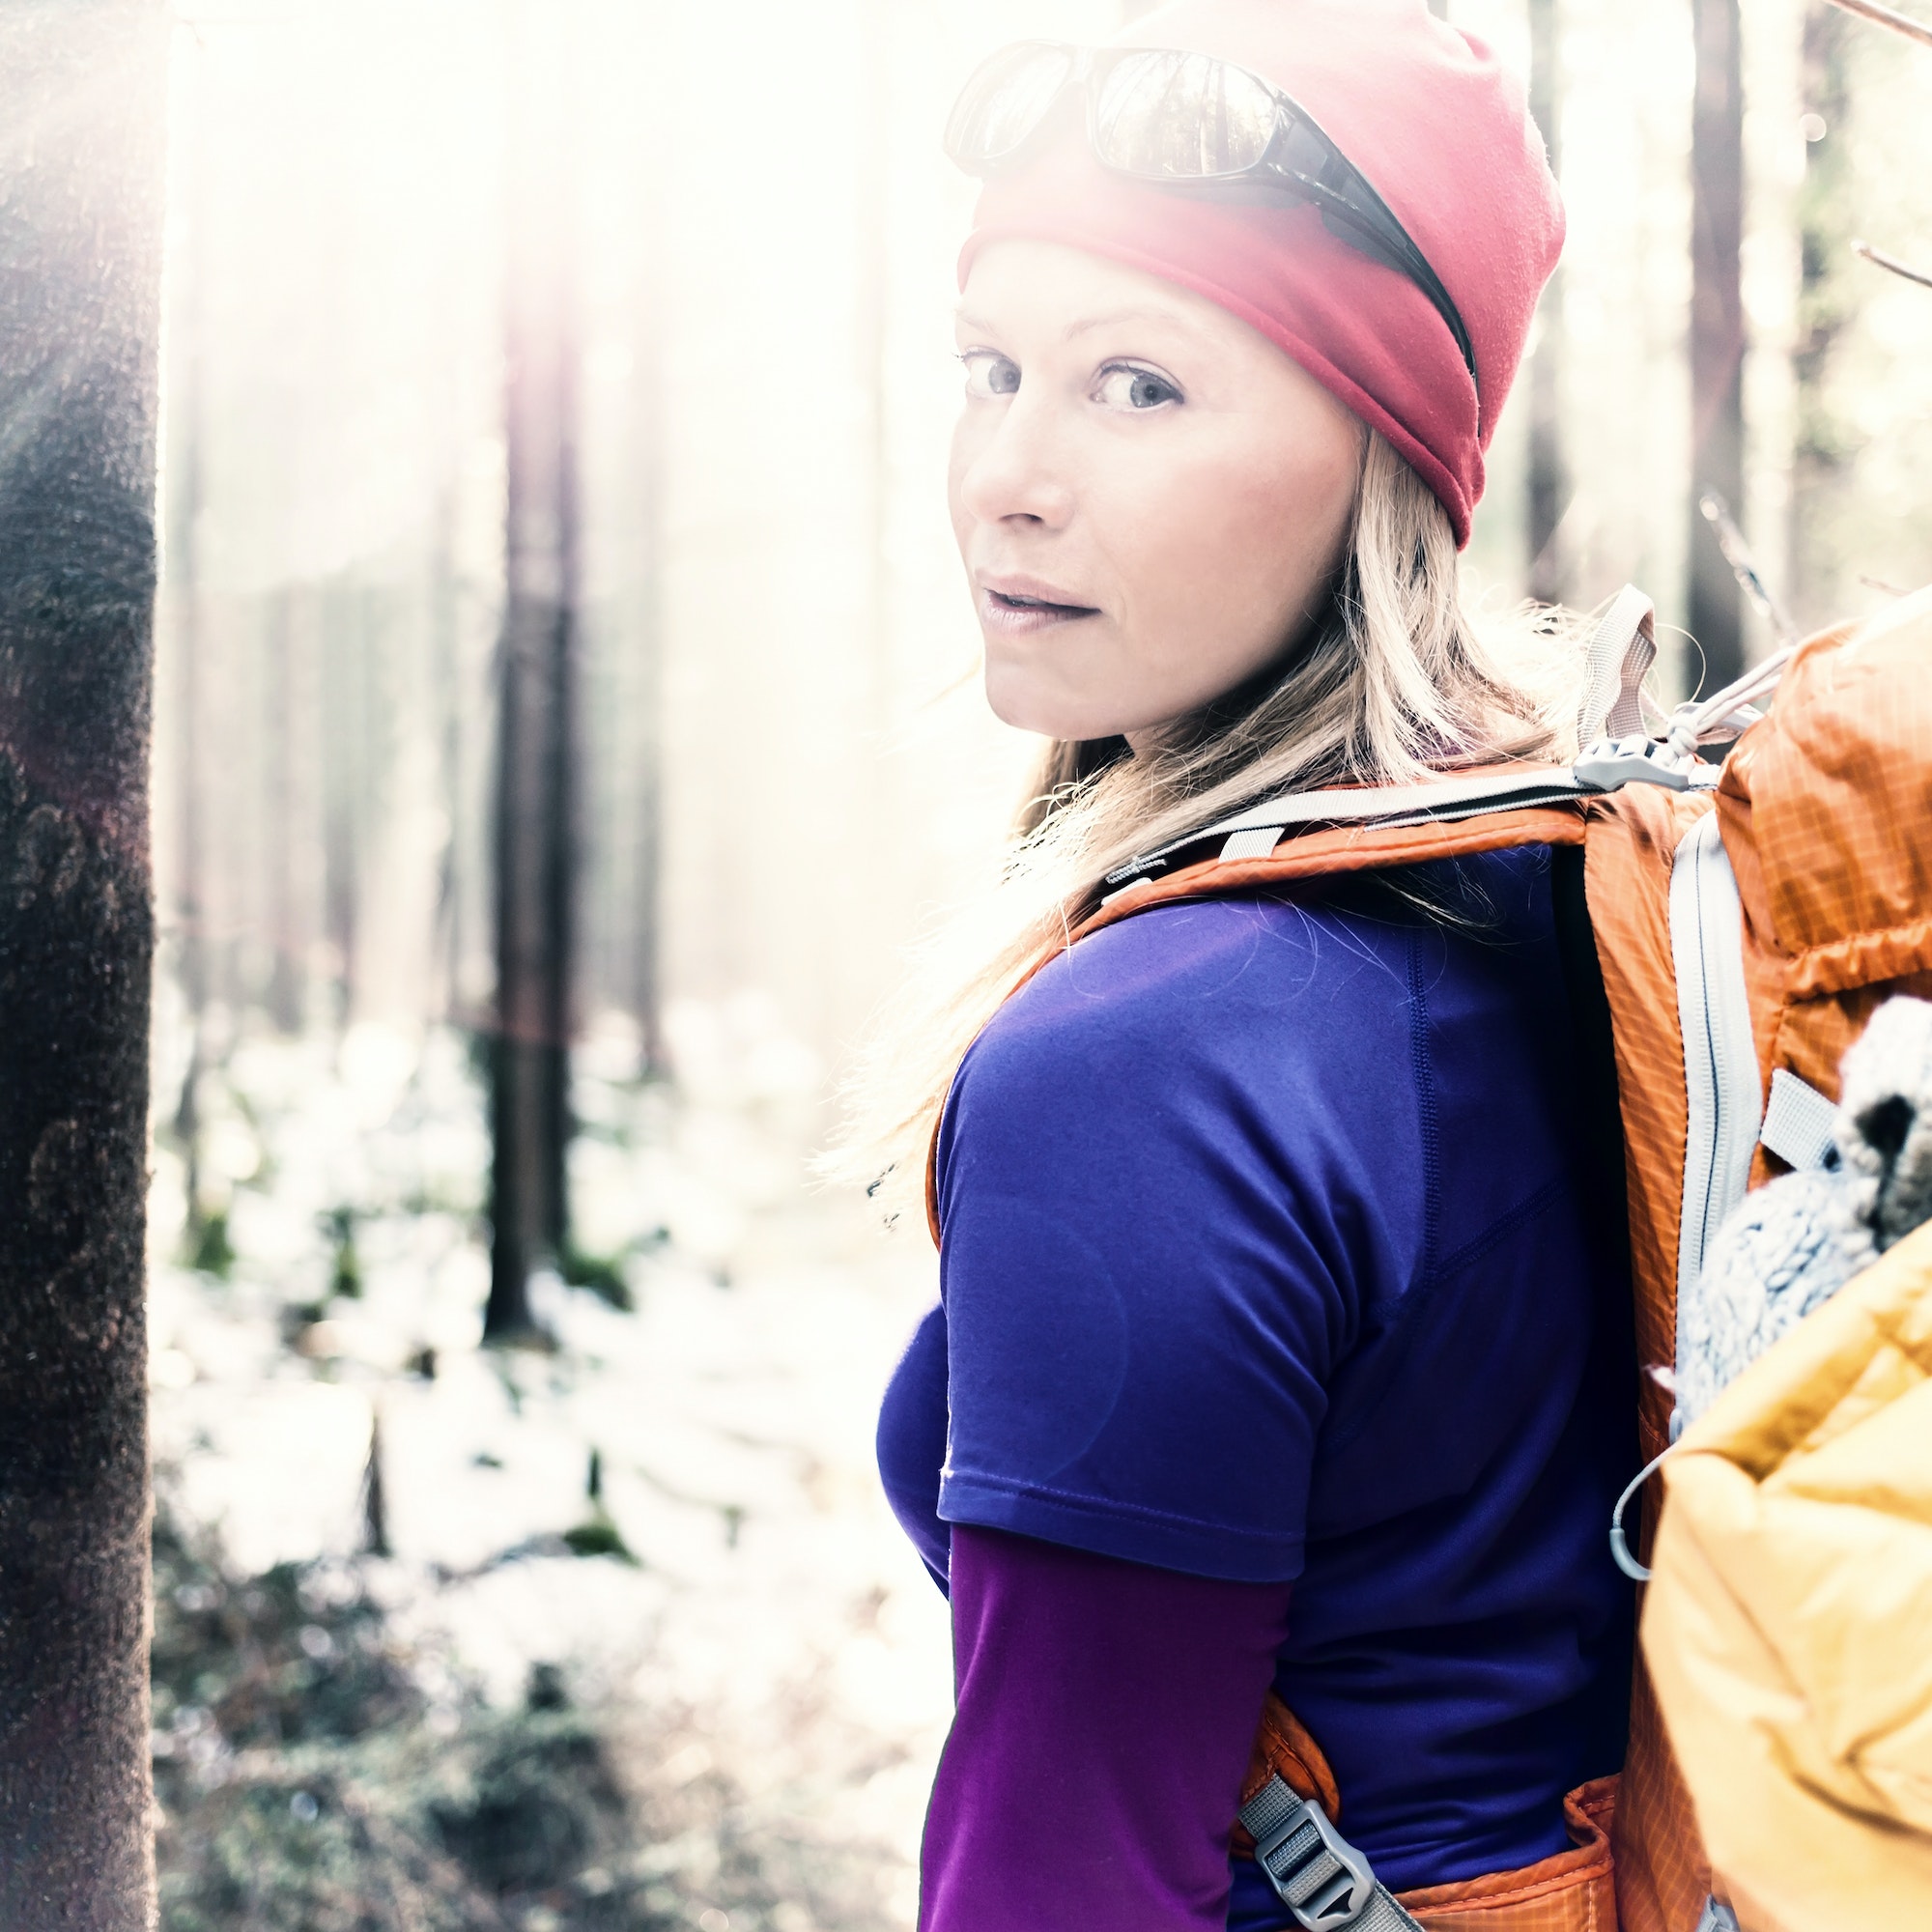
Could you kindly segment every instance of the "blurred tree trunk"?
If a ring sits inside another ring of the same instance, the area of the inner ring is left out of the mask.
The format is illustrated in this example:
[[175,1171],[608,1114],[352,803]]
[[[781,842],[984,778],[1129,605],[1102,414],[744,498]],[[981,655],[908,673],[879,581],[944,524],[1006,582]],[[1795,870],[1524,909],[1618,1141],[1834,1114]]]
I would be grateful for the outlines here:
[[532,1267],[566,1251],[565,1162],[569,1128],[568,1070],[577,861],[573,781],[579,582],[579,518],[575,410],[578,391],[571,240],[574,218],[562,23],[558,11],[525,0],[517,14],[515,122],[510,149],[506,435],[507,456],[506,606],[500,651],[496,857],[497,993],[492,1055],[492,1278],[485,1335],[502,1339],[534,1329],[526,1289]]
[[627,970],[618,981],[639,1025],[643,1068],[663,1072],[669,1063],[663,1026],[663,815],[664,786],[665,531],[668,390],[664,375],[667,279],[659,267],[669,259],[668,206],[669,103],[663,98],[668,76],[657,73],[640,104],[647,125],[639,159],[639,215],[647,271],[639,287],[639,326],[634,340],[634,441],[638,494],[636,520],[635,716],[626,723],[623,738],[636,770],[636,847],[629,886],[633,912],[627,923]]
[[305,949],[299,894],[301,827],[298,810],[298,744],[302,720],[297,695],[295,592],[286,584],[273,593],[267,614],[270,767],[266,775],[270,822],[268,895],[273,949],[269,990],[269,1008],[276,1029],[290,1036],[299,1032],[304,1019],[303,976]]
[[453,460],[438,494],[430,567],[431,679],[438,714],[439,787],[447,829],[439,862],[434,948],[438,1012],[446,1021],[458,1012],[461,996],[461,877],[457,833],[463,810],[463,687],[459,655],[460,601],[456,554],[456,487]]
[[336,1021],[346,1026],[355,1009],[359,949],[359,888],[374,761],[371,741],[382,723],[368,696],[368,601],[346,570],[333,576],[322,589],[320,702],[323,771],[322,837],[324,926],[334,957]]
[[1696,70],[1692,117],[1692,282],[1690,353],[1692,412],[1692,474],[1686,511],[1689,542],[1688,629],[1702,650],[1707,693],[1734,679],[1743,669],[1742,593],[1698,505],[1704,491],[1716,490],[1742,521],[1744,493],[1743,369],[1745,335],[1741,287],[1741,249],[1744,211],[1743,96],[1740,0],[1691,0]]
[[646,395],[640,467],[644,477],[639,540],[645,550],[639,628],[640,704],[632,754],[638,759],[638,844],[633,888],[635,902],[629,952],[629,998],[639,1031],[643,1067],[660,1072],[669,1064],[663,1027],[662,958],[664,636],[663,594],[663,388],[653,381]]
[[[1528,595],[1547,603],[1562,602],[1568,589],[1568,570],[1559,532],[1571,494],[1561,432],[1563,350],[1562,273],[1560,264],[1542,295],[1536,349],[1530,360],[1526,547],[1529,559]],[[1559,0],[1529,0],[1528,20],[1530,39],[1529,107],[1546,142],[1552,173],[1561,175],[1561,47]]]
[[[192,106],[185,130],[187,218],[174,240],[174,271],[184,289],[179,307],[182,342],[171,403],[173,425],[168,499],[170,528],[165,532],[172,656],[178,671],[175,738],[178,854],[175,916],[180,936],[181,987],[190,1020],[189,1052],[172,1125],[185,1159],[189,1246],[196,1244],[202,1225],[198,1096],[205,1053],[205,1014],[209,997],[201,760],[202,608],[199,575],[198,537],[203,502],[203,417],[202,302],[208,199],[203,141]],[[190,71],[199,79],[199,54],[190,56]]]
[[154,1912],[146,1643],[149,1502],[142,1289],[152,921],[147,779],[152,693],[157,360],[167,13],[156,0],[73,0],[0,12],[0,1198],[8,1208],[0,1257],[0,1924],[12,1932],[144,1927]]
[[1834,345],[1852,315],[1853,293],[1847,285],[1850,240],[1856,231],[1849,141],[1851,40],[1858,29],[1847,15],[1823,0],[1814,0],[1804,19],[1801,87],[1806,140],[1805,174],[1799,197],[1800,276],[1794,365],[1796,425],[1790,514],[1791,603],[1801,629],[1824,623],[1838,613],[1840,550],[1833,527],[1854,446],[1846,425],[1835,410],[1828,387]]

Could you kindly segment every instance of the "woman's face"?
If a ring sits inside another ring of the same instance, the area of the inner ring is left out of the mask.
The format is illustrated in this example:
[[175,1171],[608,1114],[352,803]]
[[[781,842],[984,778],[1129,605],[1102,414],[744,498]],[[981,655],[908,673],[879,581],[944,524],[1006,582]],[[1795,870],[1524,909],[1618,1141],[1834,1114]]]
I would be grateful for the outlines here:
[[1064,740],[1146,736],[1237,686],[1288,650],[1313,613],[1341,557],[1351,515],[1363,432],[1355,416],[1268,341],[1220,307],[1166,282],[1060,244],[1007,240],[977,256],[957,314],[968,398],[953,438],[949,491],[952,522],[984,633],[987,700],[1006,724]]

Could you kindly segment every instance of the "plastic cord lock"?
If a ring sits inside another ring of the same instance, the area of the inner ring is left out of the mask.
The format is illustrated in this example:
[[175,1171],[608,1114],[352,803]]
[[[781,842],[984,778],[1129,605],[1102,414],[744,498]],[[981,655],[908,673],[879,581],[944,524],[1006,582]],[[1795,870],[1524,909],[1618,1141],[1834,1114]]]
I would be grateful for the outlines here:
[[1671,745],[1636,733],[1619,740],[1602,739],[1586,747],[1574,768],[1577,782],[1607,792],[1633,782],[1651,783],[1681,792],[1697,785],[1697,766],[1693,757],[1680,762]]

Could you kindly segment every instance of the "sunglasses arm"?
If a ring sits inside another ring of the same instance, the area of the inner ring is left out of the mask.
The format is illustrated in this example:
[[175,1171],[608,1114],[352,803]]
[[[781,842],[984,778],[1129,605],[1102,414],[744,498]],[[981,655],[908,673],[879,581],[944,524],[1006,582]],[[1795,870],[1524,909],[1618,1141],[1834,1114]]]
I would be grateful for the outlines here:
[[1476,375],[1473,349],[1458,311],[1426,257],[1404,236],[1394,235],[1374,217],[1326,184],[1271,156],[1264,162],[1269,173],[1318,209],[1330,232],[1347,231],[1343,238],[1415,283],[1448,326],[1470,375]]

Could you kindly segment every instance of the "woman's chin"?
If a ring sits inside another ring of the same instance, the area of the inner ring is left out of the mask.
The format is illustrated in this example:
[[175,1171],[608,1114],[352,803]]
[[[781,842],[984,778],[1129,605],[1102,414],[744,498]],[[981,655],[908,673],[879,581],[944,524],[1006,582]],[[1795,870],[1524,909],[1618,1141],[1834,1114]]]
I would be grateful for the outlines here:
[[1080,701],[1076,696],[1061,691],[1040,689],[1039,682],[997,664],[989,652],[985,665],[984,687],[987,705],[1000,722],[1013,728],[1057,740],[1091,740],[1118,735],[1122,727],[1101,707]]

